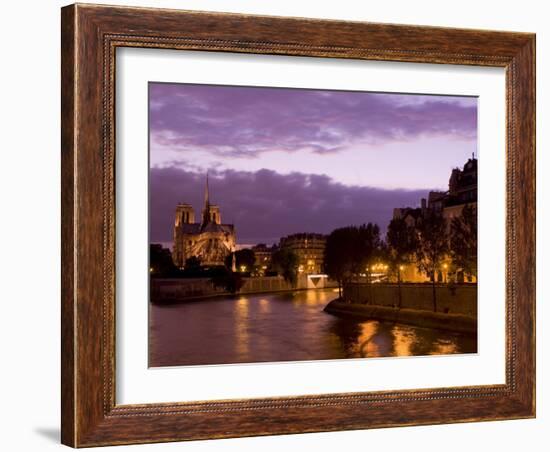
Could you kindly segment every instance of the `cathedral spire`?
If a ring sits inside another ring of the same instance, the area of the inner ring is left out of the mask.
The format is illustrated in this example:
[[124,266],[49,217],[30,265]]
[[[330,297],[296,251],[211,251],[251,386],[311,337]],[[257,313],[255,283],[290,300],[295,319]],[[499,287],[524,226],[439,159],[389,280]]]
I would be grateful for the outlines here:
[[209,201],[209,185],[208,172],[207,170],[206,176],[205,195],[205,209],[208,209],[210,204]]
[[209,195],[209,188],[208,173],[207,171],[206,176],[205,195],[203,212],[202,217],[202,222],[201,227],[204,228],[211,221],[211,217]]

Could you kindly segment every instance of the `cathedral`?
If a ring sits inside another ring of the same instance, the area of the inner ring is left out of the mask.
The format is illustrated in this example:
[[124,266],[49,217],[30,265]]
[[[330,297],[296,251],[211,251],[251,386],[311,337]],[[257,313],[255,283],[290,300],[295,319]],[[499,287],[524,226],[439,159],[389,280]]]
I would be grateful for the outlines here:
[[234,225],[230,224],[222,224],[219,206],[210,203],[209,192],[208,173],[206,181],[204,205],[200,222],[195,222],[195,215],[193,207],[189,204],[181,203],[177,205],[174,226],[174,240],[172,256],[175,265],[180,268],[184,268],[187,258],[198,257],[202,266],[212,266],[223,265],[227,256],[235,250],[236,236]]

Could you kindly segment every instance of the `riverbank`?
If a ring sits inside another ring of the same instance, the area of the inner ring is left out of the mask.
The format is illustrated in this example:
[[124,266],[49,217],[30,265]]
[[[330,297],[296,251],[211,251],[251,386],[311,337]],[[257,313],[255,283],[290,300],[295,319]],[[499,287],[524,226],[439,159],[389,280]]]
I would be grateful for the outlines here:
[[324,309],[325,312],[339,316],[351,316],[364,319],[395,322],[428,328],[432,328],[456,332],[469,333],[477,333],[477,318],[461,314],[436,312],[425,310],[405,308],[400,309],[387,306],[378,306],[352,303],[348,303],[339,299],[330,302]]
[[[343,299],[352,304],[393,308],[398,305],[403,309],[409,310],[434,312],[433,297],[433,288],[431,284],[419,283],[404,283],[400,286],[396,284],[373,284],[353,282],[344,284],[343,291]],[[436,312],[447,314],[456,314],[477,319],[477,284],[436,284],[435,288],[436,302]]]
[[[282,289],[270,291],[261,290],[254,292],[240,292],[232,293],[225,291],[203,295],[188,296],[184,298],[175,298],[153,299],[150,300],[152,304],[168,304],[189,303],[212,300],[221,299],[235,300],[245,296],[274,295],[281,295],[298,292],[321,291],[327,290],[327,288],[314,289],[302,288],[289,288],[287,289]],[[337,289],[334,295],[337,296]]]
[[150,282],[150,301],[154,303],[170,303],[206,299],[216,297],[229,297],[234,295],[239,295],[286,292],[301,290],[333,288],[337,287],[337,283],[324,277],[312,275],[301,275],[298,279],[296,286],[292,285],[279,276],[269,277],[247,277],[243,278],[244,283],[242,287],[236,294],[232,294],[223,289],[213,285],[211,278],[175,278],[171,279],[157,278],[152,278]]

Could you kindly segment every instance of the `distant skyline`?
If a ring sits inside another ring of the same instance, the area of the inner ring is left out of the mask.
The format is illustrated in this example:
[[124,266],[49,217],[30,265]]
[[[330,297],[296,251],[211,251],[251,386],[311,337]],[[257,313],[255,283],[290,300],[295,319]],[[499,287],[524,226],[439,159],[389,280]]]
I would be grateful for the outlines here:
[[179,202],[188,202],[201,212],[205,173],[209,170],[212,198],[221,207],[222,221],[236,224],[238,243],[272,242],[291,232],[329,232],[336,227],[373,221],[385,229],[394,207],[415,206],[431,189],[446,190],[451,169],[462,166],[477,150],[477,97],[464,97],[272,88],[149,83],[150,151],[150,241],[171,242],[175,205]]

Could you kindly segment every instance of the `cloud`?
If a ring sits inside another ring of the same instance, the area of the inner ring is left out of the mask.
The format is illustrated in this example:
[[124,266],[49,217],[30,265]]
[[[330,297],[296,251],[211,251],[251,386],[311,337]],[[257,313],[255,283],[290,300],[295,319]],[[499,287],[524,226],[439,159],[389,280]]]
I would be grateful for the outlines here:
[[[266,169],[254,172],[228,170],[209,173],[211,202],[219,205],[223,223],[235,223],[238,243],[247,244],[277,242],[280,237],[297,232],[311,232],[328,233],[338,227],[369,222],[378,223],[384,231],[392,216],[393,208],[418,205],[421,197],[426,197],[428,190],[387,190],[367,187],[347,186],[333,181],[328,176],[299,173],[284,175]],[[191,203],[195,209],[196,218],[200,218],[203,199],[205,178],[204,174],[172,167],[164,168],[151,168],[150,173],[150,237],[153,242],[171,242],[175,207],[178,202]]]
[[199,149],[222,157],[256,157],[264,152],[276,150],[290,152],[309,150],[319,154],[336,153],[352,145],[364,143],[373,144],[411,140],[425,136],[446,136],[452,139],[474,140],[477,132],[477,102],[475,98],[422,95],[407,95],[338,91],[174,84],[154,84],[150,84],[150,130],[152,143],[175,150]]

